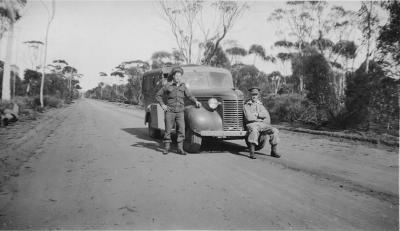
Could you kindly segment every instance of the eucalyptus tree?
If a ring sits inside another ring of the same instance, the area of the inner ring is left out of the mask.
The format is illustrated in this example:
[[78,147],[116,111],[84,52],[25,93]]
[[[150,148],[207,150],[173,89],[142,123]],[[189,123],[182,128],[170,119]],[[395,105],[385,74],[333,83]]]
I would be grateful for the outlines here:
[[278,71],[273,71],[273,72],[267,75],[267,77],[271,80],[273,89],[273,93],[276,95],[284,82],[284,76]]
[[254,65],[255,65],[256,59],[257,57],[262,59],[267,56],[266,55],[264,47],[260,46],[262,45],[253,44],[249,49],[248,54],[252,54],[254,55],[253,64]]
[[98,85],[98,86],[100,89],[100,99],[103,99],[103,86],[105,85],[104,82],[100,82]]
[[141,60],[134,60],[130,61],[122,62],[118,67],[118,68],[120,72],[121,70],[124,75],[128,76],[128,82],[126,86],[127,93],[127,98],[129,98],[129,100],[135,101],[140,104],[141,104],[142,100],[142,78],[144,73],[150,69],[150,67],[149,63]]
[[[191,0],[175,1],[160,0],[159,2],[161,11],[160,16],[169,24],[178,49],[182,55],[185,63],[189,64],[194,62],[199,63],[200,61],[205,64],[209,64],[214,56],[222,41],[231,30],[237,21],[248,7],[247,3],[243,2],[225,1],[217,0],[219,1],[209,2],[199,0],[189,1]],[[211,15],[215,16],[215,21],[210,22],[209,18],[204,18],[205,15]],[[194,61],[196,56],[194,51],[197,47],[197,61]],[[205,54],[208,56],[201,58]]]
[[17,20],[21,17],[20,13],[22,9],[26,4],[26,0],[4,0],[0,2],[0,42],[4,34],[8,29],[8,35],[7,48],[6,55],[4,63],[3,77],[2,88],[2,94],[1,98],[4,100],[10,100],[11,98],[10,80],[11,74],[11,61],[13,52],[12,49],[13,45],[14,25]]
[[[122,65],[120,65],[116,67],[115,70],[110,73],[110,76],[116,77],[119,81],[124,78],[125,78],[124,72],[121,66]],[[112,84],[115,85],[114,91],[116,99],[120,94],[121,93],[119,93],[117,84]]]
[[210,60],[207,61],[207,64],[205,60],[202,61],[203,63],[208,65],[218,67],[229,68],[231,65],[230,61],[223,49],[220,46],[216,48],[216,50],[212,51],[215,53],[211,56],[208,56],[210,55],[206,52],[210,52],[212,49],[208,47],[211,47],[215,45],[211,42],[208,42],[208,43],[204,52],[204,57],[210,57]]
[[169,63],[171,63],[173,57],[172,54],[166,51],[155,51],[151,56],[151,67],[152,69],[161,68],[164,64]]
[[335,68],[339,73],[344,73],[344,66],[348,66],[347,60],[354,60],[353,55],[343,51],[343,49],[350,50],[351,41],[357,34],[357,16],[356,12],[349,10],[345,10],[342,6],[331,5],[327,2],[321,1],[294,1],[292,2],[287,2],[285,6],[274,10],[268,17],[268,21],[275,25],[277,35],[283,39],[277,42],[274,46],[288,48],[286,54],[281,54],[281,58],[285,58],[291,55],[290,63],[296,67],[296,77],[299,82],[299,91],[303,93],[304,76],[303,59],[316,51],[322,55],[328,62],[328,68]]
[[107,73],[103,72],[99,72],[99,75],[101,79],[101,82],[99,83],[100,91],[101,99],[103,99],[103,86],[105,85],[104,81],[104,77],[107,77],[108,76]]
[[237,64],[239,61],[239,57],[243,57],[247,55],[248,54],[247,50],[241,47],[235,46],[230,48],[229,48],[224,51],[231,56],[230,62],[232,63],[230,64]]
[[379,17],[377,12],[378,2],[376,1],[361,1],[361,7],[358,12],[359,20],[359,25],[363,35],[363,43],[366,47],[365,68],[366,73],[370,72],[369,71],[369,62],[372,55],[372,50],[373,44],[376,40],[378,36],[379,28]]
[[73,85],[73,81],[75,76],[79,76],[78,71],[77,69],[69,65],[65,66],[64,66],[61,72],[65,75],[68,80],[68,84],[69,98],[72,99]]
[[42,51],[44,44],[42,41],[34,40],[29,40],[22,43],[26,45],[28,55],[29,63],[31,66],[31,70],[38,70],[40,67],[41,66],[40,61]]
[[389,17],[388,21],[382,28],[379,35],[378,40],[378,47],[380,54],[381,64],[383,67],[386,75],[393,78],[399,78],[400,74],[400,11],[400,1],[388,1],[382,3],[384,9],[389,10]]
[[48,42],[48,38],[50,26],[54,18],[55,14],[55,0],[52,0],[52,2],[51,13],[50,11],[46,5],[41,1],[42,5],[43,4],[47,11],[48,15],[47,28],[46,26],[45,42],[44,53],[42,69],[42,78],[41,82],[40,99],[41,107],[44,107],[43,94],[44,83],[45,73],[46,64],[47,56]]
[[184,57],[182,53],[178,50],[177,49],[173,49],[172,54],[171,52],[171,57],[174,64],[182,64],[184,61]]

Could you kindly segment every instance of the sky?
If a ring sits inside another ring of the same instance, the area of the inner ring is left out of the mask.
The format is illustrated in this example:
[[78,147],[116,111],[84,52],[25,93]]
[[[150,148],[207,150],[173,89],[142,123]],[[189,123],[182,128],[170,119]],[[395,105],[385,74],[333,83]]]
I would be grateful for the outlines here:
[[[166,51],[170,52],[177,47],[167,22],[161,18],[159,5],[158,1],[128,1],[84,0],[78,1],[68,0],[56,0],[56,7],[55,16],[49,30],[47,63],[57,59],[63,59],[76,68],[83,76],[80,80],[81,86],[85,89],[93,88],[101,81],[108,83],[115,82],[115,78],[109,77],[101,78],[97,73],[102,72],[110,73],[114,67],[124,61],[138,59],[149,61],[152,54],[157,51]],[[275,34],[275,29],[273,24],[266,22],[269,15],[274,9],[284,6],[284,1],[252,1],[248,3],[250,7],[244,14],[229,33],[226,40],[234,39],[244,48],[248,49],[252,44],[260,44],[268,50],[278,38]],[[24,69],[32,67],[30,61],[31,52],[23,42],[33,40],[44,41],[47,23],[51,6],[50,1],[28,0],[27,4],[22,11],[22,17],[15,25],[13,62],[19,66],[21,75]],[[359,2],[346,1],[348,2],[330,2],[344,6],[346,9],[358,10]],[[275,70],[273,65],[257,61],[256,66],[267,73]],[[0,58],[4,61],[7,33],[0,43]],[[254,58],[248,57],[242,61],[252,64]]]

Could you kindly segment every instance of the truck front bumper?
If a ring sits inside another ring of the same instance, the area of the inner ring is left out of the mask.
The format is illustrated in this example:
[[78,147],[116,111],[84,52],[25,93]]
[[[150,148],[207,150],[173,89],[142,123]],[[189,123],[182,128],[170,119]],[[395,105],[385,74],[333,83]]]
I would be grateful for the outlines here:
[[242,137],[246,136],[247,132],[248,131],[201,131],[199,134],[203,137],[212,137],[221,138],[238,137]]

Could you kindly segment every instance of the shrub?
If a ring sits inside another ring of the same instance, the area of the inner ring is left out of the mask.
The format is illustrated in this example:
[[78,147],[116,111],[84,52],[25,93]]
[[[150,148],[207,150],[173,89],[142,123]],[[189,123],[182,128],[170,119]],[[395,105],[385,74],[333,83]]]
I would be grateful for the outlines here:
[[269,96],[265,98],[263,103],[267,108],[270,113],[272,123],[273,122],[293,122],[298,120],[304,112],[306,108],[304,102],[306,99],[299,94],[283,94],[281,95]]
[[347,122],[348,126],[358,129],[376,131],[380,133],[387,133],[395,135],[398,135],[399,107],[399,96],[398,89],[400,81],[392,78],[385,77],[383,70],[376,62],[370,62],[370,72],[365,74],[365,63],[361,65],[359,69],[351,76],[347,79],[346,100],[346,107],[348,111]]
[[[62,106],[63,105],[63,101],[60,99],[53,96],[49,96],[45,95],[43,99],[44,103],[43,101],[45,107],[49,107],[58,108]],[[37,96],[33,99],[33,108],[37,109],[37,108],[41,106],[40,102],[40,98],[41,97]]]

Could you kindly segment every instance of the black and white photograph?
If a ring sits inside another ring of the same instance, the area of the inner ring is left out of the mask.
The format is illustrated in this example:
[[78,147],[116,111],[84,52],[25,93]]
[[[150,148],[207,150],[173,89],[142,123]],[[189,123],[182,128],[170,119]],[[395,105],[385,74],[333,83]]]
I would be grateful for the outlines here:
[[400,66],[400,0],[367,1],[193,0],[0,0],[0,230],[388,230],[399,231],[399,118]]

